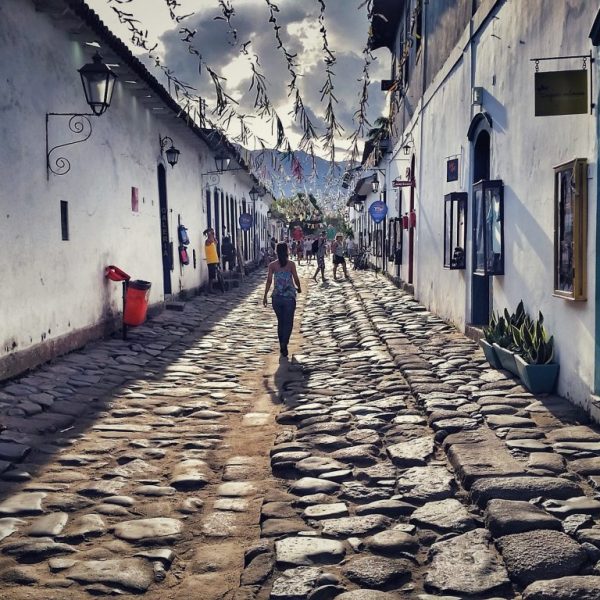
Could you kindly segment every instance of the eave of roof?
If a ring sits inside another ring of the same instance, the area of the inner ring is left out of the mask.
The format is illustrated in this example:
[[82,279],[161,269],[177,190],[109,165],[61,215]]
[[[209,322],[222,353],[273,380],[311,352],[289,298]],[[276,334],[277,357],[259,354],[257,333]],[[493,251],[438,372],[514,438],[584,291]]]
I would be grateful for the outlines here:
[[373,9],[373,14],[371,24],[371,32],[369,40],[369,49],[376,50],[383,47],[387,47],[392,53],[393,51],[397,29],[403,12],[406,0],[374,0]]
[[256,185],[260,185],[259,181],[250,171],[248,166],[235,146],[221,134],[211,129],[202,129],[193,122],[188,115],[169,93],[148,70],[144,64],[132,53],[128,46],[107,27],[96,12],[91,9],[84,0],[63,0],[66,6],[90,28],[96,34],[109,45],[113,52],[119,56],[136,75],[146,83],[168,108],[174,112],[177,118],[182,120],[192,132],[205,142],[212,150],[225,149],[231,156],[249,175]]

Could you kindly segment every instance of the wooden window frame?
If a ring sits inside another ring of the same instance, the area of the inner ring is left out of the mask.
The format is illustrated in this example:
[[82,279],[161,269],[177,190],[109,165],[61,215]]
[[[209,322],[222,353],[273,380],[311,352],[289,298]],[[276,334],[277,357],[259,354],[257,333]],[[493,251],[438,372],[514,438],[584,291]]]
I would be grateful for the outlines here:
[[[466,269],[467,218],[468,204],[468,194],[464,192],[453,192],[444,196],[444,249],[443,247],[444,258],[443,265],[445,269],[454,270],[462,270]],[[463,224],[462,240],[458,240],[458,229],[461,212]],[[463,252],[461,261],[456,259],[456,250],[461,247]],[[448,205],[450,212],[450,224],[448,224]],[[459,243],[456,246],[455,241]]]
[[[504,229],[504,188],[502,180],[482,180],[473,185],[473,250],[472,254],[473,258],[473,272],[479,275],[504,275],[505,250]],[[500,251],[491,263],[489,257],[488,238],[492,237],[493,233],[489,228],[491,222],[487,224],[487,215],[480,214],[477,205],[476,196],[478,191],[481,191],[483,203],[482,207],[485,211],[486,203],[486,191],[495,189],[499,191],[499,195],[498,217],[500,241]],[[483,255],[484,261],[483,268],[478,268],[477,252],[478,248],[477,233],[477,228],[480,221],[483,234]]]
[[[554,257],[553,264],[554,270],[553,289],[553,295],[571,301],[587,301],[587,244],[588,210],[587,158],[577,158],[554,167]],[[560,257],[561,251],[560,194],[561,190],[560,185],[561,174],[570,171],[572,175],[573,186],[572,199],[573,207],[572,211],[573,219],[572,263],[573,267],[572,284],[572,291],[560,289],[559,276]]]

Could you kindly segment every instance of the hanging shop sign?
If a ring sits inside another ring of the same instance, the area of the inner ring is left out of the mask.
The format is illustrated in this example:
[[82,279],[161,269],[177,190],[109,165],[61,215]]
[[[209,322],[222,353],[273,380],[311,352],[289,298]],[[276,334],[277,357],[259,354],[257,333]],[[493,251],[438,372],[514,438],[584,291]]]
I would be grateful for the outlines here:
[[243,231],[247,231],[250,230],[253,224],[253,218],[251,214],[247,213],[242,213],[239,217],[239,222],[240,226]]
[[407,166],[404,178],[399,177],[394,179],[392,182],[392,188],[410,187],[414,187],[414,182],[411,171],[411,168]]
[[535,73],[535,116],[549,116],[587,113],[589,108],[588,99],[588,71],[584,69],[568,70]]
[[387,204],[382,201],[375,201],[370,205],[369,209],[369,213],[372,219],[375,223],[379,223],[383,221],[387,215],[388,209]]
[[446,164],[447,169],[446,178],[447,182],[452,182],[458,180],[459,168],[459,158],[454,158],[447,160],[447,166]]

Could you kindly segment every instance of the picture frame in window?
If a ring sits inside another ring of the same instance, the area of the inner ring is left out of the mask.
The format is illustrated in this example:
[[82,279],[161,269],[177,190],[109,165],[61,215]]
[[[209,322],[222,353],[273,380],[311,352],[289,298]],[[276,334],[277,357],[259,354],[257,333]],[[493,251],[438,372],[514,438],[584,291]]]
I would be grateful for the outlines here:
[[467,193],[461,192],[454,192],[444,196],[444,260],[443,265],[445,269],[456,270],[466,269],[467,216],[467,211],[468,197]]
[[504,189],[502,180],[482,180],[473,185],[473,231],[472,235],[473,245],[473,272],[479,275],[504,275],[504,257],[505,253],[504,234]]
[[575,301],[587,301],[587,219],[588,215],[587,178],[587,158],[577,158],[554,167],[554,296]]

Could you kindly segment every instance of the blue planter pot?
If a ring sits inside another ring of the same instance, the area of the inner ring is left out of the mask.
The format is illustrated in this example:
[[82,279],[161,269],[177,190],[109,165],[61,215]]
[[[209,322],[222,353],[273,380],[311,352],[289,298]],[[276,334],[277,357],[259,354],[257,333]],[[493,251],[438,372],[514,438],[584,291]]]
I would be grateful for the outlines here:
[[515,354],[511,351],[501,347],[494,342],[493,347],[496,353],[498,359],[501,365],[501,368],[506,370],[519,377],[519,374],[515,360]]
[[559,372],[559,363],[551,363],[538,365],[526,363],[520,356],[516,356],[516,363],[521,381],[529,391],[535,394],[550,393],[554,390],[557,380]]
[[487,360],[491,367],[497,369],[501,369],[502,366],[497,356],[494,348],[492,344],[488,343],[485,339],[480,339],[479,344],[482,349]]

